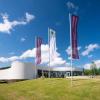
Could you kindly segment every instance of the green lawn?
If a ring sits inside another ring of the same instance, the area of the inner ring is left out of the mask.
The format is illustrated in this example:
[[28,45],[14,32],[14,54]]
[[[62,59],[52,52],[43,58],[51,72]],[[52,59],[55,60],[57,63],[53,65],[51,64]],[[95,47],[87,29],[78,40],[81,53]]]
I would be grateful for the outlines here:
[[3,83],[2,85],[0,82],[0,100],[100,100],[100,79],[96,79],[80,80],[73,80],[73,85],[71,88],[70,81],[69,79],[59,78],[48,79],[50,78],[47,79],[39,79],[24,81],[12,83],[6,84],[8,83]]

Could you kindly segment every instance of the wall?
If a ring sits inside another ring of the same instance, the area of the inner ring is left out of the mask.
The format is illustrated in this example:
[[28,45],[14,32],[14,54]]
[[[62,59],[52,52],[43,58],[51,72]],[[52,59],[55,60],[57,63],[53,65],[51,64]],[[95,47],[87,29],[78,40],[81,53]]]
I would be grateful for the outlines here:
[[5,80],[6,79],[10,80],[8,79],[31,79],[36,78],[36,73],[34,65],[31,63],[24,63],[17,61],[16,61],[11,64],[11,68],[5,69],[0,70],[0,80],[4,80],[3,79]]

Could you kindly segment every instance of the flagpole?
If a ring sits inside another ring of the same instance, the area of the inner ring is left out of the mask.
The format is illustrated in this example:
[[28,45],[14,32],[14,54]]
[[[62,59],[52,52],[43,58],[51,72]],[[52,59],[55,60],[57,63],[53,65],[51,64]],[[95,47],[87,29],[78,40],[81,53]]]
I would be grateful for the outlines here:
[[[44,76],[44,70],[42,68],[41,72],[42,70],[42,79]],[[42,39],[39,37],[40,38],[39,41]],[[39,48],[41,49],[41,45]]]
[[71,67],[71,85],[72,87],[73,75],[73,65],[72,52],[72,42],[71,31],[72,33],[71,28],[71,14],[69,12],[69,19],[70,31],[70,41],[71,53],[70,65]]
[[[37,79],[36,67],[36,54],[35,56],[35,73]],[[36,35],[35,38],[35,47],[37,50],[36,43]]]
[[48,39],[49,51],[49,73],[48,77],[50,78],[50,38],[49,34],[50,36],[49,30],[49,26],[48,29]]

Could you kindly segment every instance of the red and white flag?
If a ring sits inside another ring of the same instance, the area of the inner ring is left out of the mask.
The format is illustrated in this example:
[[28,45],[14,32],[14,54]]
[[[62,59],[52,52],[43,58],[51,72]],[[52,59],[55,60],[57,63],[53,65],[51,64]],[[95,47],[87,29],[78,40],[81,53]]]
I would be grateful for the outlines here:
[[36,40],[36,64],[40,64],[41,62],[41,49],[42,39],[39,37],[37,37]]
[[77,42],[77,28],[78,20],[78,16],[72,15],[71,18],[71,34],[72,48],[72,58],[75,59],[79,59],[78,51]]

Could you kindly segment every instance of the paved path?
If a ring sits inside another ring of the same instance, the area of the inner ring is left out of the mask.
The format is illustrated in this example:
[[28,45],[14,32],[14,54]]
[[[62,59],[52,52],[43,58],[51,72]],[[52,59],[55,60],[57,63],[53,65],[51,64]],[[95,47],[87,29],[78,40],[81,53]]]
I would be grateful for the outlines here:
[[[91,77],[89,76],[73,76],[72,78],[75,79],[91,79]],[[65,78],[69,79],[72,77],[67,77]]]

